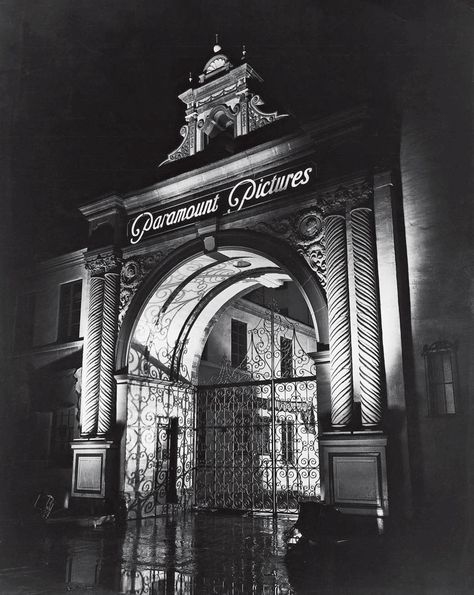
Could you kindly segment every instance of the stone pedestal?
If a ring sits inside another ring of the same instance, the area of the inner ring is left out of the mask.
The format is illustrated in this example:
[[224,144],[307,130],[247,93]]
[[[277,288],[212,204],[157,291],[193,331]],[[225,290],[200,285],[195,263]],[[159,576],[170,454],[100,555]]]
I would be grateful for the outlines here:
[[117,494],[117,447],[110,441],[99,439],[91,439],[87,440],[77,439],[71,445],[73,452],[73,471],[71,496],[75,498],[86,498],[100,500],[113,500]]
[[320,439],[320,458],[322,477],[321,497],[324,502],[336,506],[343,512],[357,514],[380,516],[388,516],[388,496],[386,462],[386,455],[387,437],[381,432],[360,431],[362,432],[339,432],[324,434]]

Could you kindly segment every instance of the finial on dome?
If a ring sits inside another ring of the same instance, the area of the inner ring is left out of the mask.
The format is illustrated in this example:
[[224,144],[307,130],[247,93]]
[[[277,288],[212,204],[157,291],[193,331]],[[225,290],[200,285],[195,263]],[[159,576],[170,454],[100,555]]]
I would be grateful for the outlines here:
[[246,57],[246,48],[245,44],[242,44],[242,50],[241,61],[245,61]]
[[189,72],[189,76],[188,79],[191,84],[193,80],[192,72]]
[[221,47],[218,42],[218,34],[215,34],[215,44],[213,48],[214,53],[216,53],[220,52],[222,48]]

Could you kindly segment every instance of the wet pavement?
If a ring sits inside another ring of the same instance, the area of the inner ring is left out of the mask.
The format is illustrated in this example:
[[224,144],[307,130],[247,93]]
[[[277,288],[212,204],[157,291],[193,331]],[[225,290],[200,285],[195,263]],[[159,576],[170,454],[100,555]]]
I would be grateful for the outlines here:
[[345,540],[327,540],[323,543],[294,548],[288,555],[284,535],[295,519],[274,520],[270,517],[240,516],[195,513],[173,518],[159,518],[130,523],[121,528],[115,526],[79,527],[66,524],[3,526],[0,545],[0,594],[114,593],[159,595],[164,594],[307,594],[461,594],[474,592],[467,585],[470,561],[462,557],[462,541],[454,528],[443,530],[437,539],[421,531],[386,531],[381,535],[374,522],[359,523]]

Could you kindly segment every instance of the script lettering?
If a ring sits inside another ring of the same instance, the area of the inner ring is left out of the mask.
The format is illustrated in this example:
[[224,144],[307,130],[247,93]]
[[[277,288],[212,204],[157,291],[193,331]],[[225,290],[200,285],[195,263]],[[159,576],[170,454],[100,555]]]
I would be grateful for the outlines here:
[[[134,244],[138,243],[142,238],[144,234],[152,228],[153,224],[153,215],[148,212],[144,212],[137,216],[132,225],[131,230],[132,236],[131,243]],[[144,218],[143,222],[139,221]]]
[[203,217],[209,216],[216,212],[217,216],[247,208],[260,201],[267,202],[269,197],[297,187],[307,185],[314,167],[307,167],[293,171],[286,171],[261,177],[260,179],[247,178],[239,181],[230,188],[225,189],[212,197],[208,196],[196,200],[190,201],[183,206],[161,209],[157,214],[148,211],[141,213],[129,222],[130,244],[136,244],[152,232],[158,232],[168,229],[173,229],[180,225],[186,225]]

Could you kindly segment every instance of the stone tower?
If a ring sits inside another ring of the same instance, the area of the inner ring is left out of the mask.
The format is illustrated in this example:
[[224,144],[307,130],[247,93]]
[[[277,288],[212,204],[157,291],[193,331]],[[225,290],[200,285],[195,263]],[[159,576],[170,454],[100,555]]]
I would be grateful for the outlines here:
[[203,151],[212,139],[223,133],[230,135],[235,139],[286,116],[273,112],[264,112],[261,108],[264,102],[256,92],[256,86],[264,81],[260,76],[245,60],[245,49],[242,55],[242,63],[234,67],[228,56],[222,52],[221,46],[217,42],[213,49],[213,55],[206,63],[199,79],[200,86],[190,88],[179,95],[179,99],[186,105],[185,123],[179,131],[183,139],[181,143],[160,165],[181,159]]

